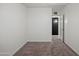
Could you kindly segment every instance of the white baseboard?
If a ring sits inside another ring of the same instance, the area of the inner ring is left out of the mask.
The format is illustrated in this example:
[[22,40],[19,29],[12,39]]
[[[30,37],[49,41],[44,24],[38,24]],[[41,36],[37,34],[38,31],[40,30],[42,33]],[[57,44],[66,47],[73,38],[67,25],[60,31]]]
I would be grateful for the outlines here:
[[21,46],[17,48],[14,52],[11,53],[7,52],[0,52],[0,56],[13,56],[18,50],[24,46],[27,42],[26,42],[22,44],[21,45]]
[[19,48],[18,48],[11,54],[12,56],[20,49],[28,42],[23,43]]
[[77,53],[78,56],[79,54],[76,49],[69,44],[69,43],[65,41],[66,44],[76,53]]
[[51,42],[51,40],[45,40],[47,41],[43,40],[30,40],[27,42]]
[[6,52],[2,52],[2,54],[0,51],[0,56],[11,56],[10,53]]
[[15,51],[11,52],[0,52],[0,56],[13,56],[18,50],[24,46],[27,42],[25,42],[19,46]]

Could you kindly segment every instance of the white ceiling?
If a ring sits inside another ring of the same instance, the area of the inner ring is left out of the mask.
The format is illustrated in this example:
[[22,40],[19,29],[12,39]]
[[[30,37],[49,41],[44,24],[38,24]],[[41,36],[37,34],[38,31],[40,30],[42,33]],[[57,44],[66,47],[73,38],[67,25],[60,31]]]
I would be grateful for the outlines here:
[[61,8],[65,6],[66,5],[68,4],[66,3],[23,3],[25,6],[29,8],[30,7],[41,7],[54,8]]
[[24,3],[22,4],[29,8],[52,8],[53,11],[61,12],[66,5],[68,5],[68,3]]

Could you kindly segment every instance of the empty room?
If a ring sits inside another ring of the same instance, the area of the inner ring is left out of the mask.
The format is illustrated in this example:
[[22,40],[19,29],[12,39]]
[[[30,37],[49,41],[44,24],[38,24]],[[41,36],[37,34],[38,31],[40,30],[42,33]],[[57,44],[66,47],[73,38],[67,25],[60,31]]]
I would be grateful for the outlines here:
[[0,3],[0,56],[78,56],[79,54],[79,25],[78,27],[79,23],[79,3]]

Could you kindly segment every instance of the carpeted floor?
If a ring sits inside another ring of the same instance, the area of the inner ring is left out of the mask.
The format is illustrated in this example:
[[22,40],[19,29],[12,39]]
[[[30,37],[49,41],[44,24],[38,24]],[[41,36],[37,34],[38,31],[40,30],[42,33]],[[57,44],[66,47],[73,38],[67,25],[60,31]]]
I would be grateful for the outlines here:
[[71,49],[65,44],[60,40],[53,40],[52,44],[51,42],[29,42],[24,45],[21,49],[14,54],[14,56],[77,56],[77,54],[73,51],[71,50],[73,49]]

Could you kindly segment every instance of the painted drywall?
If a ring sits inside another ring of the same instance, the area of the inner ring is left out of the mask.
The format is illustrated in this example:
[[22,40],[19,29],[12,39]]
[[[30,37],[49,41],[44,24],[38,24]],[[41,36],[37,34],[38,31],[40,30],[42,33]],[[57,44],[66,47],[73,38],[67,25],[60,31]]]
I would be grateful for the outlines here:
[[79,4],[69,4],[65,7],[64,11],[65,9],[65,40],[66,44],[68,44],[78,55],[79,53]]
[[51,41],[52,37],[51,33],[52,35],[52,17],[51,19],[52,13],[52,8],[28,8],[28,21],[29,19],[28,23],[29,27],[28,25],[29,29],[28,27],[29,32],[28,30],[29,34],[29,41],[31,41],[34,42],[32,41],[37,42],[46,42]]
[[10,4],[6,3],[8,4],[4,3],[6,4],[0,4],[0,55],[12,55],[22,46],[27,42],[27,37],[28,39],[27,32],[28,32],[27,27],[27,8],[21,4],[16,4],[12,3],[14,4]]

